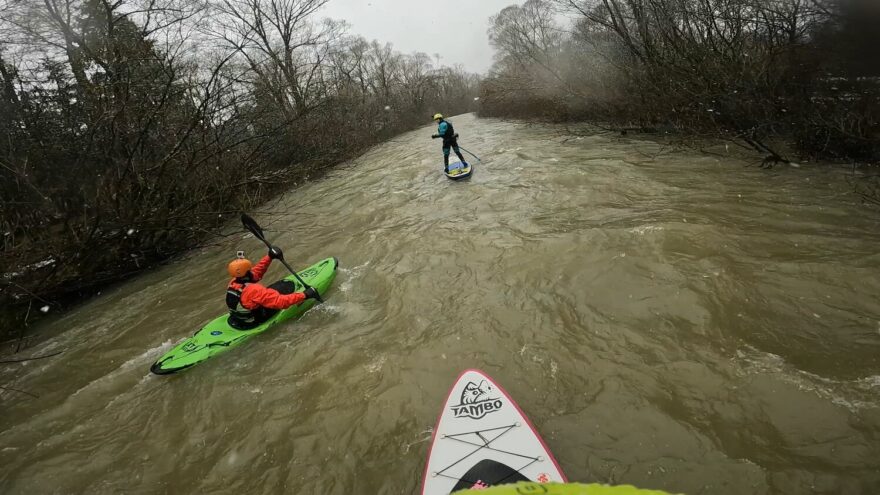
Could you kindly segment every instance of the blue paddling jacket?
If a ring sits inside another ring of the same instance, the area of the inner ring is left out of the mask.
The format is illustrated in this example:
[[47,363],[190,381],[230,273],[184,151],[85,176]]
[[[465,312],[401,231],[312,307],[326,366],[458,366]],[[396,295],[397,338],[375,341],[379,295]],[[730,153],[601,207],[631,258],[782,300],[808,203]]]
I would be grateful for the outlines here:
[[438,123],[438,134],[443,140],[443,146],[446,147],[456,144],[455,132],[453,127],[451,123],[442,119]]

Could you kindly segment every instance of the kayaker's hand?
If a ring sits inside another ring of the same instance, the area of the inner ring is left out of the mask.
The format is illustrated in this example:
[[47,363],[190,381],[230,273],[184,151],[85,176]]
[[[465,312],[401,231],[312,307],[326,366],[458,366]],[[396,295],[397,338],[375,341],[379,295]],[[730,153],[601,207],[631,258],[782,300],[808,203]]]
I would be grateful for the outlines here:
[[283,253],[281,249],[274,246],[270,248],[268,252],[268,256],[272,259],[282,259],[283,257]]
[[435,139],[441,137],[437,134],[435,134],[431,136],[433,138],[431,139]]
[[459,135],[457,132],[455,135],[454,133],[454,137],[456,140],[459,136]]
[[316,289],[312,287],[308,287],[303,293],[306,297],[306,299],[317,299],[319,298],[319,294]]

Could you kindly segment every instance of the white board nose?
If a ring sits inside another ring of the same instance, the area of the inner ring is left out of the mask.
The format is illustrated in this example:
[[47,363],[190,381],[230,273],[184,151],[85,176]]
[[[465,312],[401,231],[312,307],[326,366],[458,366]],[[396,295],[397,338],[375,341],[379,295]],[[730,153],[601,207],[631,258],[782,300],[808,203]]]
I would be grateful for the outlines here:
[[447,495],[453,491],[468,488],[479,488],[525,480],[540,482],[565,482],[566,478],[540,436],[516,403],[496,382],[482,371],[470,369],[460,375],[447,396],[440,414],[428,456],[422,490],[422,495]]

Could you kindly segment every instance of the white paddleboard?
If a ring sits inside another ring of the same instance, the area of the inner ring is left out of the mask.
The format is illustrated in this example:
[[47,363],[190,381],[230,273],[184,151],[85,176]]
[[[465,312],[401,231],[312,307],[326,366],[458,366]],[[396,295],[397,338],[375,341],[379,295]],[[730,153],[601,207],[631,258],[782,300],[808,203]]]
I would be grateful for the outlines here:
[[422,488],[422,495],[447,495],[454,491],[492,486],[527,480],[543,483],[568,481],[540,436],[512,398],[486,374],[478,370],[470,369],[460,375],[448,395],[433,433]]

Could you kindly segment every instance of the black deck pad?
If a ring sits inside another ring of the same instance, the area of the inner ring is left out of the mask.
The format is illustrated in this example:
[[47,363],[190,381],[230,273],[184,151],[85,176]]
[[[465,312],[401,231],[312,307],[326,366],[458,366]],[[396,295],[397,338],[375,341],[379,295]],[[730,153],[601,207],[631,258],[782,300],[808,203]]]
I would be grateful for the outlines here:
[[475,488],[483,488],[489,486],[494,486],[518,482],[519,481],[530,481],[524,475],[506,465],[490,459],[484,459],[475,465],[465,473],[453,489],[451,493],[461,490]]

